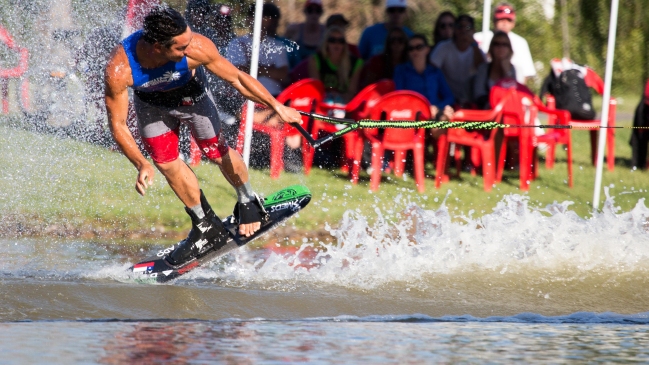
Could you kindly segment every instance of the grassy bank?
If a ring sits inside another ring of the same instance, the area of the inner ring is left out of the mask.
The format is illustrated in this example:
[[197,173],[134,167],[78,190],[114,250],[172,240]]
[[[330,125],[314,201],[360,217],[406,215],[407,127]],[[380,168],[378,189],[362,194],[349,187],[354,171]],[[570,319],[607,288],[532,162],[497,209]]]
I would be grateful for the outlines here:
[[[189,220],[177,199],[160,174],[156,174],[154,185],[145,197],[138,196],[133,187],[137,172],[121,154],[98,147],[70,140],[31,133],[8,127],[0,120],[0,210],[2,235],[27,234],[92,235],[101,236],[122,235],[126,232],[175,237],[189,229]],[[459,216],[473,210],[476,217],[488,213],[508,194],[526,194],[532,205],[542,207],[553,202],[573,201],[572,209],[584,218],[590,214],[595,172],[590,162],[588,132],[574,131],[574,189],[567,186],[567,173],[564,151],[557,151],[558,161],[553,170],[540,169],[540,178],[533,182],[529,193],[522,193],[518,188],[518,176],[516,171],[507,172],[503,181],[488,194],[483,191],[481,177],[465,173],[435,191],[433,179],[428,180],[425,194],[417,194],[412,178],[397,179],[393,176],[385,176],[378,193],[369,192],[366,175],[358,185],[353,185],[339,172],[314,169],[309,176],[285,173],[277,180],[269,180],[267,171],[252,170],[253,187],[263,194],[268,194],[282,187],[297,183],[307,185],[314,194],[312,204],[290,225],[300,231],[321,230],[327,223],[335,227],[346,210],[357,210],[371,221],[376,217],[375,207],[388,215],[398,212],[411,201],[426,209],[438,209],[447,195],[446,204],[452,215]],[[614,172],[604,171],[603,186],[610,186],[617,203],[624,211],[630,210],[641,198],[649,195],[649,172],[630,171],[629,130],[619,130],[616,141],[616,168]],[[208,198],[220,216],[229,215],[237,197],[215,165],[203,162],[195,171]]]

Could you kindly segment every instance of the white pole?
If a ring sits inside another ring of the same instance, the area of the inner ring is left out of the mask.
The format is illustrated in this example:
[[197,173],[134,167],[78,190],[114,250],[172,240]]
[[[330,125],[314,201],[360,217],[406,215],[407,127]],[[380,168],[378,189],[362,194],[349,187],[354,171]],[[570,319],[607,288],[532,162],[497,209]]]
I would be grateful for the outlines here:
[[[618,11],[619,0],[612,0],[609,26],[609,30],[604,90],[602,104],[601,121],[600,126],[605,128],[608,124],[608,115],[609,111],[610,95],[614,57]],[[603,160],[606,141],[607,129],[600,129],[599,134],[598,149],[596,169],[596,176],[593,201],[593,208],[598,209],[599,203],[602,180]]]
[[485,0],[484,3],[483,9],[482,32],[482,41],[481,48],[485,53],[488,49],[489,45],[485,41],[487,37],[486,35],[489,30],[489,27],[491,19],[491,8],[492,0]]
[[[261,29],[263,6],[263,0],[256,0],[255,14],[254,19],[254,25],[251,60],[250,71],[251,76],[256,79],[258,72],[258,64],[260,47]],[[253,121],[254,115],[254,102],[247,100],[247,107],[245,135],[243,153],[243,158],[246,166],[249,166],[249,160],[250,156]]]

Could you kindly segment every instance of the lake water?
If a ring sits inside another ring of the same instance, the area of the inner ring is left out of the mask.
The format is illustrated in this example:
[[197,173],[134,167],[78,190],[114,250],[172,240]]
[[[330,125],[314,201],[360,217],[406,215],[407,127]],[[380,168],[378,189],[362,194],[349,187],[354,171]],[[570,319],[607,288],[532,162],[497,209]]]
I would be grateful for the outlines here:
[[0,363],[274,363],[475,363],[649,362],[649,274],[649,212],[642,198],[631,212],[618,212],[610,199],[603,212],[588,219],[579,218],[565,203],[538,210],[529,207],[524,196],[506,196],[492,214],[453,220],[444,206],[429,212],[412,205],[389,221],[380,219],[371,224],[351,210],[331,233],[334,243],[304,241],[292,249],[273,246],[256,249],[243,248],[168,285],[136,284],[125,271],[133,262],[164,246],[49,239],[0,239],[3,254],[0,275]]

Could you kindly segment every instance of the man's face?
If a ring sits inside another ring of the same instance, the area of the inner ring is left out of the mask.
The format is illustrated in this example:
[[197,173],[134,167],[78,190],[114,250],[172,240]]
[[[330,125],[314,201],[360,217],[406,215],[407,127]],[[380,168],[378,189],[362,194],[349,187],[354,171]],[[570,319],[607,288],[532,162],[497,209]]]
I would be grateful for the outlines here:
[[391,7],[386,9],[386,11],[388,18],[388,23],[392,26],[396,27],[400,27],[404,24],[406,16],[406,8],[402,7]]
[[495,29],[503,32],[508,33],[513,29],[515,25],[515,21],[513,20],[505,19],[501,19],[499,20],[495,20]]
[[185,32],[173,38],[174,42],[171,46],[167,47],[161,47],[161,53],[167,58],[171,61],[176,62],[180,62],[182,58],[186,56],[189,46],[192,39],[193,35],[189,27],[187,27]]
[[267,16],[262,17],[262,25],[261,23],[262,32],[269,36],[274,36],[277,34],[277,30],[279,23],[279,18]]
[[465,40],[472,41],[474,32],[474,28],[470,21],[462,20],[457,22],[456,22],[455,26],[454,37],[459,40]]

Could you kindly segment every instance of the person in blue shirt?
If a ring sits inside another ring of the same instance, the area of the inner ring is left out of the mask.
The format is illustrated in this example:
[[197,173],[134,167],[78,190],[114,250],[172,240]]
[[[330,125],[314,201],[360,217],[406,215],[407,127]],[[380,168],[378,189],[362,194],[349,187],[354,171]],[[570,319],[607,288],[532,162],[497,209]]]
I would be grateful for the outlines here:
[[384,53],[385,43],[389,30],[393,28],[402,28],[410,38],[414,33],[409,28],[404,26],[406,15],[406,0],[386,0],[386,7],[387,21],[382,23],[375,24],[364,29],[358,47],[362,58],[366,61],[373,56]]
[[454,98],[452,92],[441,71],[437,68],[427,62],[427,56],[430,50],[426,37],[422,34],[414,34],[408,41],[408,62],[399,65],[395,68],[394,75],[394,79],[396,90],[408,90],[418,92],[427,98],[431,105],[431,114],[437,120],[450,119],[455,110],[450,106],[454,104]]

